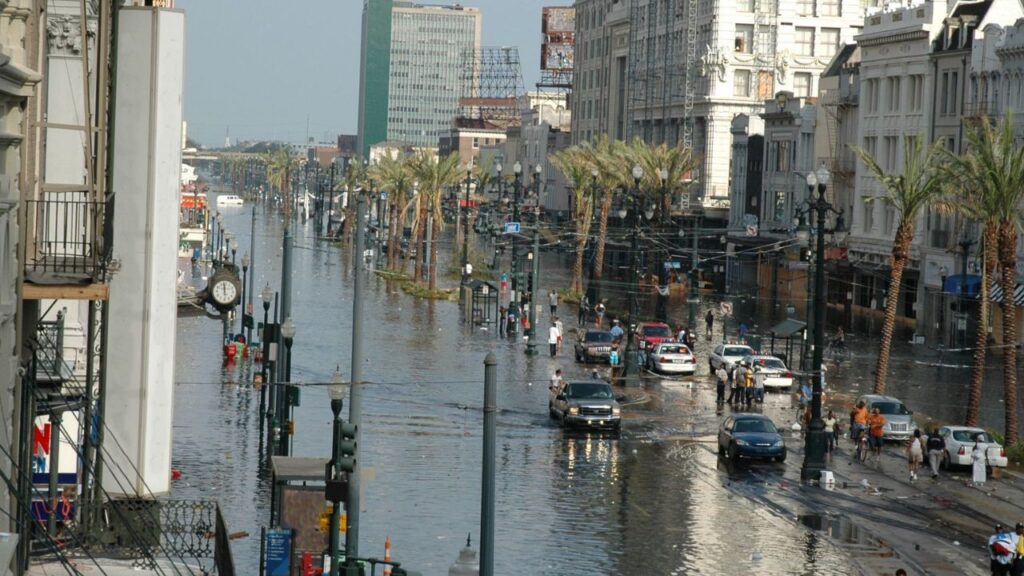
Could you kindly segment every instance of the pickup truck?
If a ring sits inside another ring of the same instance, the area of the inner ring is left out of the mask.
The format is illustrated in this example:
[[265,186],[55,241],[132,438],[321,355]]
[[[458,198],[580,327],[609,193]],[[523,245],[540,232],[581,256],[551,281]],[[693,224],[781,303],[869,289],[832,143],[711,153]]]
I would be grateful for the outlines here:
[[619,431],[621,426],[621,408],[614,395],[613,389],[608,383],[599,381],[576,381],[567,383],[559,389],[552,390],[549,402],[549,412],[551,416],[558,419],[564,428],[576,427],[599,428]]

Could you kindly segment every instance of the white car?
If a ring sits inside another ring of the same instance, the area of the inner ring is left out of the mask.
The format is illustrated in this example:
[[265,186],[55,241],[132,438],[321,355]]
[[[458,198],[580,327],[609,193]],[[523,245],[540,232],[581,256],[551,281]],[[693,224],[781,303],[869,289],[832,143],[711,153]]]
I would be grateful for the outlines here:
[[988,466],[1006,468],[1008,460],[1003,447],[981,428],[961,426],[946,426],[939,429],[939,435],[945,440],[945,453],[942,460],[942,467],[947,468],[951,466],[973,466],[972,453],[977,440],[987,450]]
[[217,206],[241,206],[245,203],[242,198],[236,195],[219,195],[217,198]]
[[694,374],[696,369],[696,358],[686,344],[671,342],[658,343],[647,356],[647,368],[654,372],[672,374]]
[[747,363],[755,369],[755,376],[758,370],[765,374],[764,385],[765,389],[787,389],[791,387],[793,383],[793,376],[782,360],[774,356],[766,355],[754,355],[744,357],[743,361]]
[[745,345],[731,344],[718,344],[709,355],[708,360],[709,366],[712,373],[720,366],[724,365],[725,369],[730,370],[735,363],[741,361],[744,357],[754,355],[754,350],[750,347]]

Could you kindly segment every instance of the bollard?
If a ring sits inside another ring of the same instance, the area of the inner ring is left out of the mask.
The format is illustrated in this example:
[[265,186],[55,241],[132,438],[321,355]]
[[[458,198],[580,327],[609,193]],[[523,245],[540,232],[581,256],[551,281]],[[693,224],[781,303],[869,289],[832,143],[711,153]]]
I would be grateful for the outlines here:
[[[384,562],[391,562],[391,545],[390,536],[387,534],[384,547]],[[384,576],[391,576],[391,564],[385,564],[383,572]]]

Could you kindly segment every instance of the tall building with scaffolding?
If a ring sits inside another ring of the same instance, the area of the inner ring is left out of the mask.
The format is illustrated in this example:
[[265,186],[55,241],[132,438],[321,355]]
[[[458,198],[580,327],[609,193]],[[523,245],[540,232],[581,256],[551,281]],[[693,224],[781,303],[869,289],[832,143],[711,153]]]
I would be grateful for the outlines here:
[[[799,98],[816,96],[818,76],[842,45],[850,42],[863,24],[864,8],[859,0],[578,0],[578,31],[584,44],[576,55],[585,92],[574,102],[585,107],[580,124],[586,132],[582,140],[602,131],[618,138],[642,137],[647,142],[691,145],[705,158],[695,182],[706,207],[725,206],[728,202],[731,153],[731,122],[738,114],[755,115],[763,113],[763,102],[779,91],[789,91]],[[597,84],[596,104],[588,104],[589,85]],[[589,120],[588,108],[597,108],[596,121]]]
[[459,5],[427,5],[395,0],[364,0],[359,97],[358,139],[357,150],[365,158],[371,145],[386,141],[421,147],[436,147],[440,136],[449,129],[452,117],[458,113],[460,98],[467,92],[463,61],[466,51],[480,50],[481,14],[478,9]]

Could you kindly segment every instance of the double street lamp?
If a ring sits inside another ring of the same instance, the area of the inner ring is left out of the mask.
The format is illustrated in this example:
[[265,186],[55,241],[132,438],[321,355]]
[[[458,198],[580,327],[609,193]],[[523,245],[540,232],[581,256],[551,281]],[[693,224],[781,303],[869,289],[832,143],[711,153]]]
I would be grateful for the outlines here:
[[241,262],[243,272],[241,302],[243,310],[241,320],[239,332],[247,331],[246,338],[247,347],[251,341],[251,331],[247,329],[248,304],[246,291],[246,287],[249,267],[251,263],[251,259],[248,253],[242,256]]
[[347,485],[343,477],[341,448],[343,440],[343,422],[341,415],[344,400],[349,390],[349,385],[344,381],[340,371],[340,367],[337,367],[328,386],[328,393],[330,400],[330,406],[333,416],[332,443],[332,456],[325,486],[325,498],[333,504],[330,520],[329,532],[330,576],[336,576],[340,574],[339,550],[340,546],[340,539],[341,503],[345,498],[347,490]]
[[278,426],[281,432],[278,449],[279,455],[287,456],[289,451],[289,439],[291,435],[291,402],[289,402],[288,393],[291,387],[291,358],[292,346],[296,332],[296,325],[290,316],[285,319],[280,328],[285,346],[285,354],[281,382],[274,388],[277,400]]
[[[844,243],[847,234],[842,210],[836,210],[827,200],[825,195],[830,177],[828,170],[823,166],[816,172],[807,174],[808,198],[799,212],[800,216],[815,216],[816,250],[814,284],[813,342],[811,419],[805,438],[805,454],[801,472],[801,481],[806,483],[818,479],[826,466],[827,439],[821,414],[821,400],[824,375],[822,369],[825,340],[826,311],[825,292],[825,235],[830,233],[838,244]],[[802,222],[796,233],[802,247],[809,247],[810,229]],[[826,219],[829,214],[836,215],[835,225],[830,229],[826,229]]]

